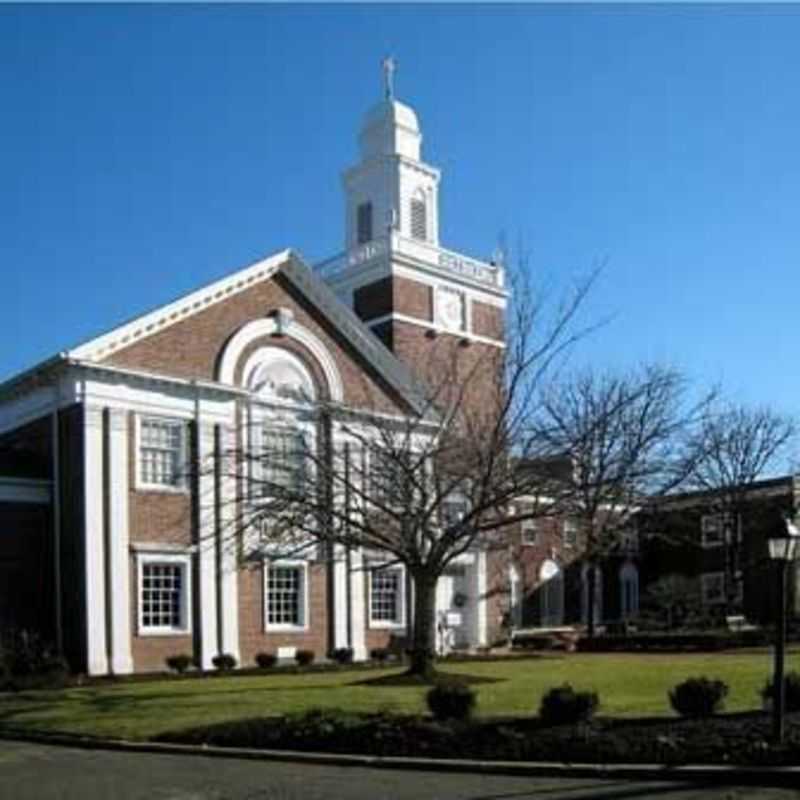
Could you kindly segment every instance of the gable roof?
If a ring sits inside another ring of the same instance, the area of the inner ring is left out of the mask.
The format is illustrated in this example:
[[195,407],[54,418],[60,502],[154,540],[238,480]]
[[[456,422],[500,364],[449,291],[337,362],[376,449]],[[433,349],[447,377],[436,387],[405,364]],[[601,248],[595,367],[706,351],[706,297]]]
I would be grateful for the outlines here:
[[269,280],[279,271],[295,286],[373,369],[413,408],[418,409],[424,405],[424,396],[413,374],[364,324],[353,311],[344,305],[322,279],[307,265],[299,254],[290,249],[285,249],[168,303],[143,314],[40,363],[0,384],[0,396],[17,385],[65,362],[100,362],[119,350],[188,318],[261,282]]

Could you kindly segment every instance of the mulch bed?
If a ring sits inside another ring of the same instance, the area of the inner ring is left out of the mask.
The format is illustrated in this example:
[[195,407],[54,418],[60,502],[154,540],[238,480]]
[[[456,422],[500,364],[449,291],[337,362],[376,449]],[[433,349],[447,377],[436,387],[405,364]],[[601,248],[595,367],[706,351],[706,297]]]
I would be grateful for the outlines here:
[[788,716],[786,742],[781,748],[770,745],[770,716],[764,713],[730,714],[699,720],[654,718],[634,720],[602,719],[575,725],[544,727],[538,718],[513,718],[459,722],[439,722],[426,717],[383,714],[351,714],[333,711],[315,711],[295,717],[249,719],[168,733],[158,737],[157,741],[239,747],[389,756],[593,763],[639,763],[753,765],[800,765],[800,712]]

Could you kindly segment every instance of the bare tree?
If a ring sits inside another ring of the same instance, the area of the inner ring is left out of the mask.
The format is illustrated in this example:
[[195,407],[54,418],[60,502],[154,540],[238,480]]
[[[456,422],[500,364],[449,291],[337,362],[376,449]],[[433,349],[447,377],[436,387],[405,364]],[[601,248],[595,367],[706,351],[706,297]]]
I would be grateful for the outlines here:
[[561,510],[573,520],[579,529],[581,555],[587,565],[588,597],[588,633],[594,635],[596,602],[595,585],[597,568],[602,560],[617,549],[643,504],[674,490],[688,477],[692,464],[686,444],[686,432],[699,418],[709,398],[694,404],[686,403],[686,380],[676,370],[657,366],[646,366],[638,370],[622,374],[585,371],[546,390],[535,424],[538,438],[549,443],[552,452],[568,453],[572,462],[572,473],[564,477],[559,500]]
[[[291,431],[264,438],[255,430],[248,436],[255,446],[233,448],[225,454],[226,473],[239,486],[227,535],[235,542],[243,560],[277,546],[283,554],[315,544],[332,560],[360,550],[378,554],[380,567],[403,564],[413,586],[410,672],[428,679],[432,676],[435,647],[435,589],[438,578],[454,559],[473,548],[505,547],[507,528],[523,518],[523,509],[511,502],[521,495],[541,494],[546,476],[535,470],[519,470],[518,462],[532,463],[544,453],[543,443],[529,425],[541,386],[552,365],[584,331],[574,331],[576,315],[594,279],[594,274],[557,307],[534,301],[526,283],[517,281],[505,326],[506,349],[466,346],[455,337],[441,336],[418,372],[413,401],[407,408],[388,411],[377,402],[364,409],[347,409],[326,404],[309,404],[307,414],[317,432],[313,437]],[[537,509],[524,512],[531,516],[543,512]]]
[[766,407],[750,408],[740,405],[727,405],[715,413],[708,415],[699,427],[692,443],[697,455],[690,478],[694,488],[709,492],[710,510],[717,514],[725,555],[725,601],[727,614],[737,610],[736,587],[742,568],[742,516],[755,482],[768,477],[781,467],[796,439],[797,427],[795,420]]

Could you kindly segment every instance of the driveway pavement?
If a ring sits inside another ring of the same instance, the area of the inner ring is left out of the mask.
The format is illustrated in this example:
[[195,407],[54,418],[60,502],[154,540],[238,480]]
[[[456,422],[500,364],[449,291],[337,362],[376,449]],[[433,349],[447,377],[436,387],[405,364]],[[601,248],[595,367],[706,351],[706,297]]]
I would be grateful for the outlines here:
[[549,800],[630,800],[653,797],[663,800],[743,800],[755,797],[770,800],[800,800],[800,790],[741,788],[714,788],[661,783],[509,777],[326,766],[175,755],[98,751],[5,741],[0,741],[0,800],[323,800],[420,800],[425,797],[440,800],[527,800],[534,797]]

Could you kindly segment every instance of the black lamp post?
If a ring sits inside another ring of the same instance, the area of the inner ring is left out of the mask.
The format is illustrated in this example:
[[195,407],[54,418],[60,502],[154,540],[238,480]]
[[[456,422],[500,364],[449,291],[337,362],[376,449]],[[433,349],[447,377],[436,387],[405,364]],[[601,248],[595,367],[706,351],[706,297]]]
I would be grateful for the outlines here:
[[784,736],[785,692],[784,664],[785,656],[786,628],[787,575],[790,564],[800,551],[800,532],[791,521],[786,519],[787,535],[768,539],[770,560],[776,562],[778,569],[778,610],[776,631],[773,686],[773,738],[775,743],[782,744]]

